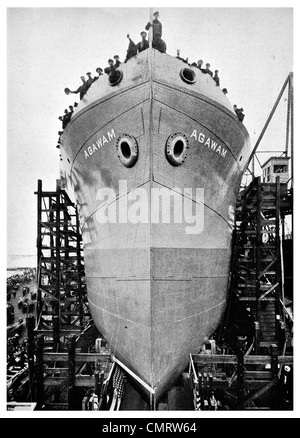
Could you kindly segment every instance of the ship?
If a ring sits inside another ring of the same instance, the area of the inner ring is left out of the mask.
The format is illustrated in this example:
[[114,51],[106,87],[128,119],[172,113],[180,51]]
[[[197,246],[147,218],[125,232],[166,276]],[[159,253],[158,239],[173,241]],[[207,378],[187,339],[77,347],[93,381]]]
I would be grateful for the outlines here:
[[209,74],[205,74],[198,68],[151,46],[120,65],[114,75],[102,75],[92,85],[79,103],[61,137],[61,154],[68,187],[73,191],[79,211],[83,242],[85,270],[89,307],[94,323],[105,338],[117,360],[136,376],[144,390],[157,400],[168,390],[187,367],[191,353],[197,353],[219,324],[226,306],[236,202],[241,182],[251,151],[249,135],[243,123],[238,118],[228,98]]

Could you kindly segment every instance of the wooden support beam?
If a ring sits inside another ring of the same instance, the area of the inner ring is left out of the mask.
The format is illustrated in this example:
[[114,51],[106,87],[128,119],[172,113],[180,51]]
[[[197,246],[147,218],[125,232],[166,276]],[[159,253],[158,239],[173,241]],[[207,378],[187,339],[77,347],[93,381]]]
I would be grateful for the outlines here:
[[[278,351],[278,347],[272,343],[271,348],[271,371],[273,379],[274,380],[278,379],[279,370]],[[272,388],[272,409],[276,409],[278,402],[278,385],[274,385]]]
[[[283,312],[281,311],[280,300],[282,297],[282,283],[281,260],[281,253],[280,230],[281,221],[280,208],[280,176],[277,176],[276,179],[276,256],[277,260],[276,267],[276,281],[278,284],[278,288],[276,289],[275,296],[276,298],[275,307],[276,317],[278,314],[278,317],[283,316]],[[280,320],[276,319],[276,338],[279,339],[279,321]]]
[[257,355],[259,351],[259,342],[260,328],[259,323],[260,322],[256,321],[254,323],[255,330],[254,341],[254,350],[256,354]]
[[[80,334],[80,330],[79,326],[78,329],[75,327],[71,329],[61,329],[60,332],[60,336],[69,336],[75,334],[79,335]],[[39,329],[36,332],[39,334],[43,334],[48,337],[53,337],[53,330]]]
[[237,367],[236,371],[237,375],[237,401],[239,405],[241,405],[244,397],[244,354],[243,352],[240,348],[237,355]]
[[68,403],[71,410],[74,406],[74,398],[75,376],[75,352],[76,338],[74,335],[71,339],[70,344],[68,348]]
[[69,376],[69,368],[63,367],[65,368],[59,367],[47,367],[46,371],[48,375],[49,374],[59,374],[60,376],[65,375]]
[[57,183],[56,192],[56,201],[55,218],[56,226],[55,251],[56,259],[55,257],[56,268],[55,275],[56,273],[57,280],[55,284],[55,297],[57,301],[53,302],[52,309],[54,314],[53,319],[53,351],[58,351],[59,347],[60,337],[59,333],[60,329],[60,288],[61,284],[60,253],[61,240],[60,231],[60,203],[61,191],[59,186]]
[[266,296],[279,286],[279,283],[278,282],[270,288],[263,294],[259,297],[259,301],[263,300]]
[[34,331],[35,321],[34,316],[30,316],[32,315],[26,317],[27,337],[27,346],[28,368],[28,372],[30,391],[29,397],[31,402],[35,401],[34,390],[34,357],[35,353],[34,336]]
[[[76,353],[75,356],[75,363],[82,363],[87,362],[89,363],[97,361],[103,362],[112,361],[111,358],[111,354],[109,353]],[[43,358],[44,362],[55,362],[57,361],[62,362],[66,362],[68,361],[68,357],[67,353],[58,352],[58,353],[51,352],[49,353],[44,353]]]
[[[37,275],[38,285],[39,287],[41,284],[41,262],[40,264],[42,252],[41,248],[42,244],[41,233],[41,219],[42,217],[41,206],[42,180],[38,180],[38,187],[37,192],[35,192],[37,195],[37,264],[38,262],[37,271]],[[42,302],[41,291],[38,287],[37,292],[37,297],[36,310],[37,320],[39,320],[42,309]]]
[[258,279],[260,280],[270,269],[275,263],[277,259],[277,257],[275,257],[268,265],[259,276]]
[[290,83],[289,81],[290,91],[290,109],[291,129],[291,187],[293,190],[294,180],[294,96],[293,77],[293,73],[290,73],[289,77]]
[[256,320],[259,320],[260,305],[259,301],[260,293],[260,281],[259,277],[261,270],[261,213],[261,180],[260,176],[257,180],[257,193],[256,222],[256,240],[255,253],[256,261],[255,265],[256,275],[256,301],[257,299],[256,308]]
[[[57,315],[53,315],[52,319],[53,329],[52,333],[53,335],[53,351],[58,351],[59,347],[60,339],[60,325],[59,316]],[[58,312],[59,310],[59,302],[58,304],[55,300],[52,304],[54,312]]]
[[76,247],[77,251],[78,263],[77,273],[78,283],[78,289],[79,309],[79,322],[81,327],[83,328],[83,319],[84,315],[83,304],[83,293],[81,281],[82,271],[81,273],[82,268],[81,261],[81,248],[80,241],[81,243],[80,225],[79,216],[77,206],[76,208],[76,225],[77,243]]
[[[194,364],[200,365],[204,365],[213,363],[220,364],[230,364],[237,365],[237,355],[221,355],[192,354],[191,356]],[[271,355],[244,355],[244,365],[264,365],[271,364]],[[283,364],[289,365],[293,365],[293,356],[278,356],[278,362],[281,366]]]
[[55,274],[51,271],[46,268],[45,266],[41,266],[41,273],[43,274],[47,274],[47,275],[55,280],[57,280],[57,278]]
[[[75,387],[80,387],[95,388],[95,379],[93,375],[92,376],[88,375],[76,375],[75,380]],[[62,386],[67,385],[68,382],[65,377],[46,377],[44,380],[44,385],[58,388],[62,388]]]
[[260,397],[272,388],[277,384],[278,380],[276,377],[275,379],[274,379],[267,383],[260,389],[249,397],[243,401],[242,405],[243,409],[245,407]]
[[100,400],[100,398],[102,387],[104,380],[104,373],[103,369],[102,371],[97,370],[95,373],[95,393],[98,397],[98,400]]
[[44,340],[44,336],[40,334],[37,338],[36,360],[36,379],[35,383],[36,387],[36,396],[37,408],[39,409],[43,405],[44,399],[44,385],[43,381],[44,377],[43,370],[44,362],[43,362]]
[[[244,388],[245,392],[248,391],[256,391],[260,390],[263,386],[269,383],[271,381],[268,379],[264,379],[254,380],[252,377],[250,380],[246,379],[244,381]],[[214,379],[213,382],[213,386],[215,390],[230,391],[234,391],[236,395],[237,389],[237,381],[235,380],[230,387],[229,383],[229,379],[222,380]]]

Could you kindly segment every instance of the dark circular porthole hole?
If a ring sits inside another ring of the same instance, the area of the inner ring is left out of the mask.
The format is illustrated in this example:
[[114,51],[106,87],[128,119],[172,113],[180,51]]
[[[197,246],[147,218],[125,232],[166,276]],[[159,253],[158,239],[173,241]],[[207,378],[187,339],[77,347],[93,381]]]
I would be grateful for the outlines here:
[[117,70],[109,74],[109,82],[111,86],[117,85],[122,79],[123,77],[123,73],[121,71]]
[[122,154],[125,159],[129,159],[131,156],[131,149],[129,145],[126,141],[123,141],[120,146],[120,150]]
[[177,140],[174,146],[173,152],[175,157],[178,158],[182,155],[184,149],[184,145],[182,140],[178,140],[178,142]]
[[185,82],[193,84],[196,80],[196,76],[194,71],[190,69],[186,68],[185,68],[181,70],[181,77]]
[[132,136],[128,134],[122,134],[118,139],[116,145],[117,153],[118,157],[121,162],[125,167],[130,168],[134,166],[138,159],[138,145],[136,139]]

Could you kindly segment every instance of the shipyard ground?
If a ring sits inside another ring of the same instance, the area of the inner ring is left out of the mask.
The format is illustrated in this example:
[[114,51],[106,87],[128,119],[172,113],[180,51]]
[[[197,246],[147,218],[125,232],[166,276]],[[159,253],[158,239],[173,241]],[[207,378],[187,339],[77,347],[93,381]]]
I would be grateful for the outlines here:
[[[19,288],[16,292],[16,295],[11,294],[9,302],[14,308],[14,323],[7,326],[7,339],[15,335],[19,326],[20,328],[18,332],[20,336],[19,340],[22,341],[26,336],[26,325],[25,323],[26,313],[24,313],[22,307],[17,306],[19,302],[23,297],[23,293],[22,291],[23,287],[28,286],[31,293],[37,293],[37,283],[35,279],[28,281],[21,284]],[[18,322],[20,318],[24,321],[20,325]]]

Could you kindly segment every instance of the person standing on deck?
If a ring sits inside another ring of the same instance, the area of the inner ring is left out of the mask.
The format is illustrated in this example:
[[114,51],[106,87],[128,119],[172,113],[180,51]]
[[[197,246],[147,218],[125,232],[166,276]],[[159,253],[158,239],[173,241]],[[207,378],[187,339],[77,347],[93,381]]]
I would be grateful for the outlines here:
[[203,72],[205,72],[205,69],[202,68],[203,63],[203,59],[202,61],[201,59],[197,61],[197,67]]
[[147,39],[146,40],[147,34],[147,32],[143,31],[140,34],[142,38],[142,39],[136,46],[138,54],[139,53],[149,48],[149,43]]
[[[69,90],[70,93],[77,94],[79,93],[80,95],[80,100],[82,99],[85,94],[87,90],[87,86],[86,81],[84,76],[81,76],[82,84],[83,85],[79,86],[77,90],[73,91]],[[67,90],[69,89],[65,89],[65,91]]]
[[89,73],[86,73],[88,77],[88,81],[87,79],[86,84],[87,89],[90,87],[93,82],[93,79],[91,75],[91,72],[87,72]]
[[109,59],[108,62],[109,66],[104,69],[104,72],[109,75],[111,73],[114,71],[114,63],[113,59]]
[[233,108],[238,118],[242,123],[243,121],[243,120],[245,116],[245,114],[243,112],[243,108],[238,108],[236,104],[232,106],[234,107]]
[[[62,128],[65,129],[65,128],[69,122],[71,117],[71,114],[66,108],[64,113],[63,120]],[[23,290],[23,297],[24,295],[24,291],[25,287]]]
[[164,53],[166,52],[166,45],[164,41],[162,39],[162,25],[160,21],[158,20],[159,16],[159,12],[157,11],[153,14],[154,18],[152,22],[148,22],[146,26],[145,27],[146,30],[149,30],[151,26],[153,28],[152,43],[153,48],[154,48]]
[[120,56],[116,55],[113,57],[115,61],[114,67],[115,69],[119,67],[121,64],[121,60],[120,62],[119,57]]
[[184,59],[180,56],[180,51],[181,50],[177,49],[177,53],[176,58],[186,63],[188,63],[188,58]]
[[97,74],[98,72],[98,76],[96,76],[93,78],[93,82],[94,82],[99,79],[100,76],[103,75],[103,72],[102,68],[99,67],[97,68],[96,69]]
[[125,63],[132,57],[136,55],[137,53],[137,48],[136,44],[132,41],[129,34],[127,34],[127,38],[129,39],[129,43],[127,52],[125,61],[123,62]]
[[208,63],[206,63],[206,68],[202,70],[204,73],[209,74],[212,78],[213,74],[213,73],[210,69],[210,64]]
[[218,70],[215,70],[215,74],[214,74],[213,78],[216,83],[217,86],[220,86],[220,79],[218,75]]

